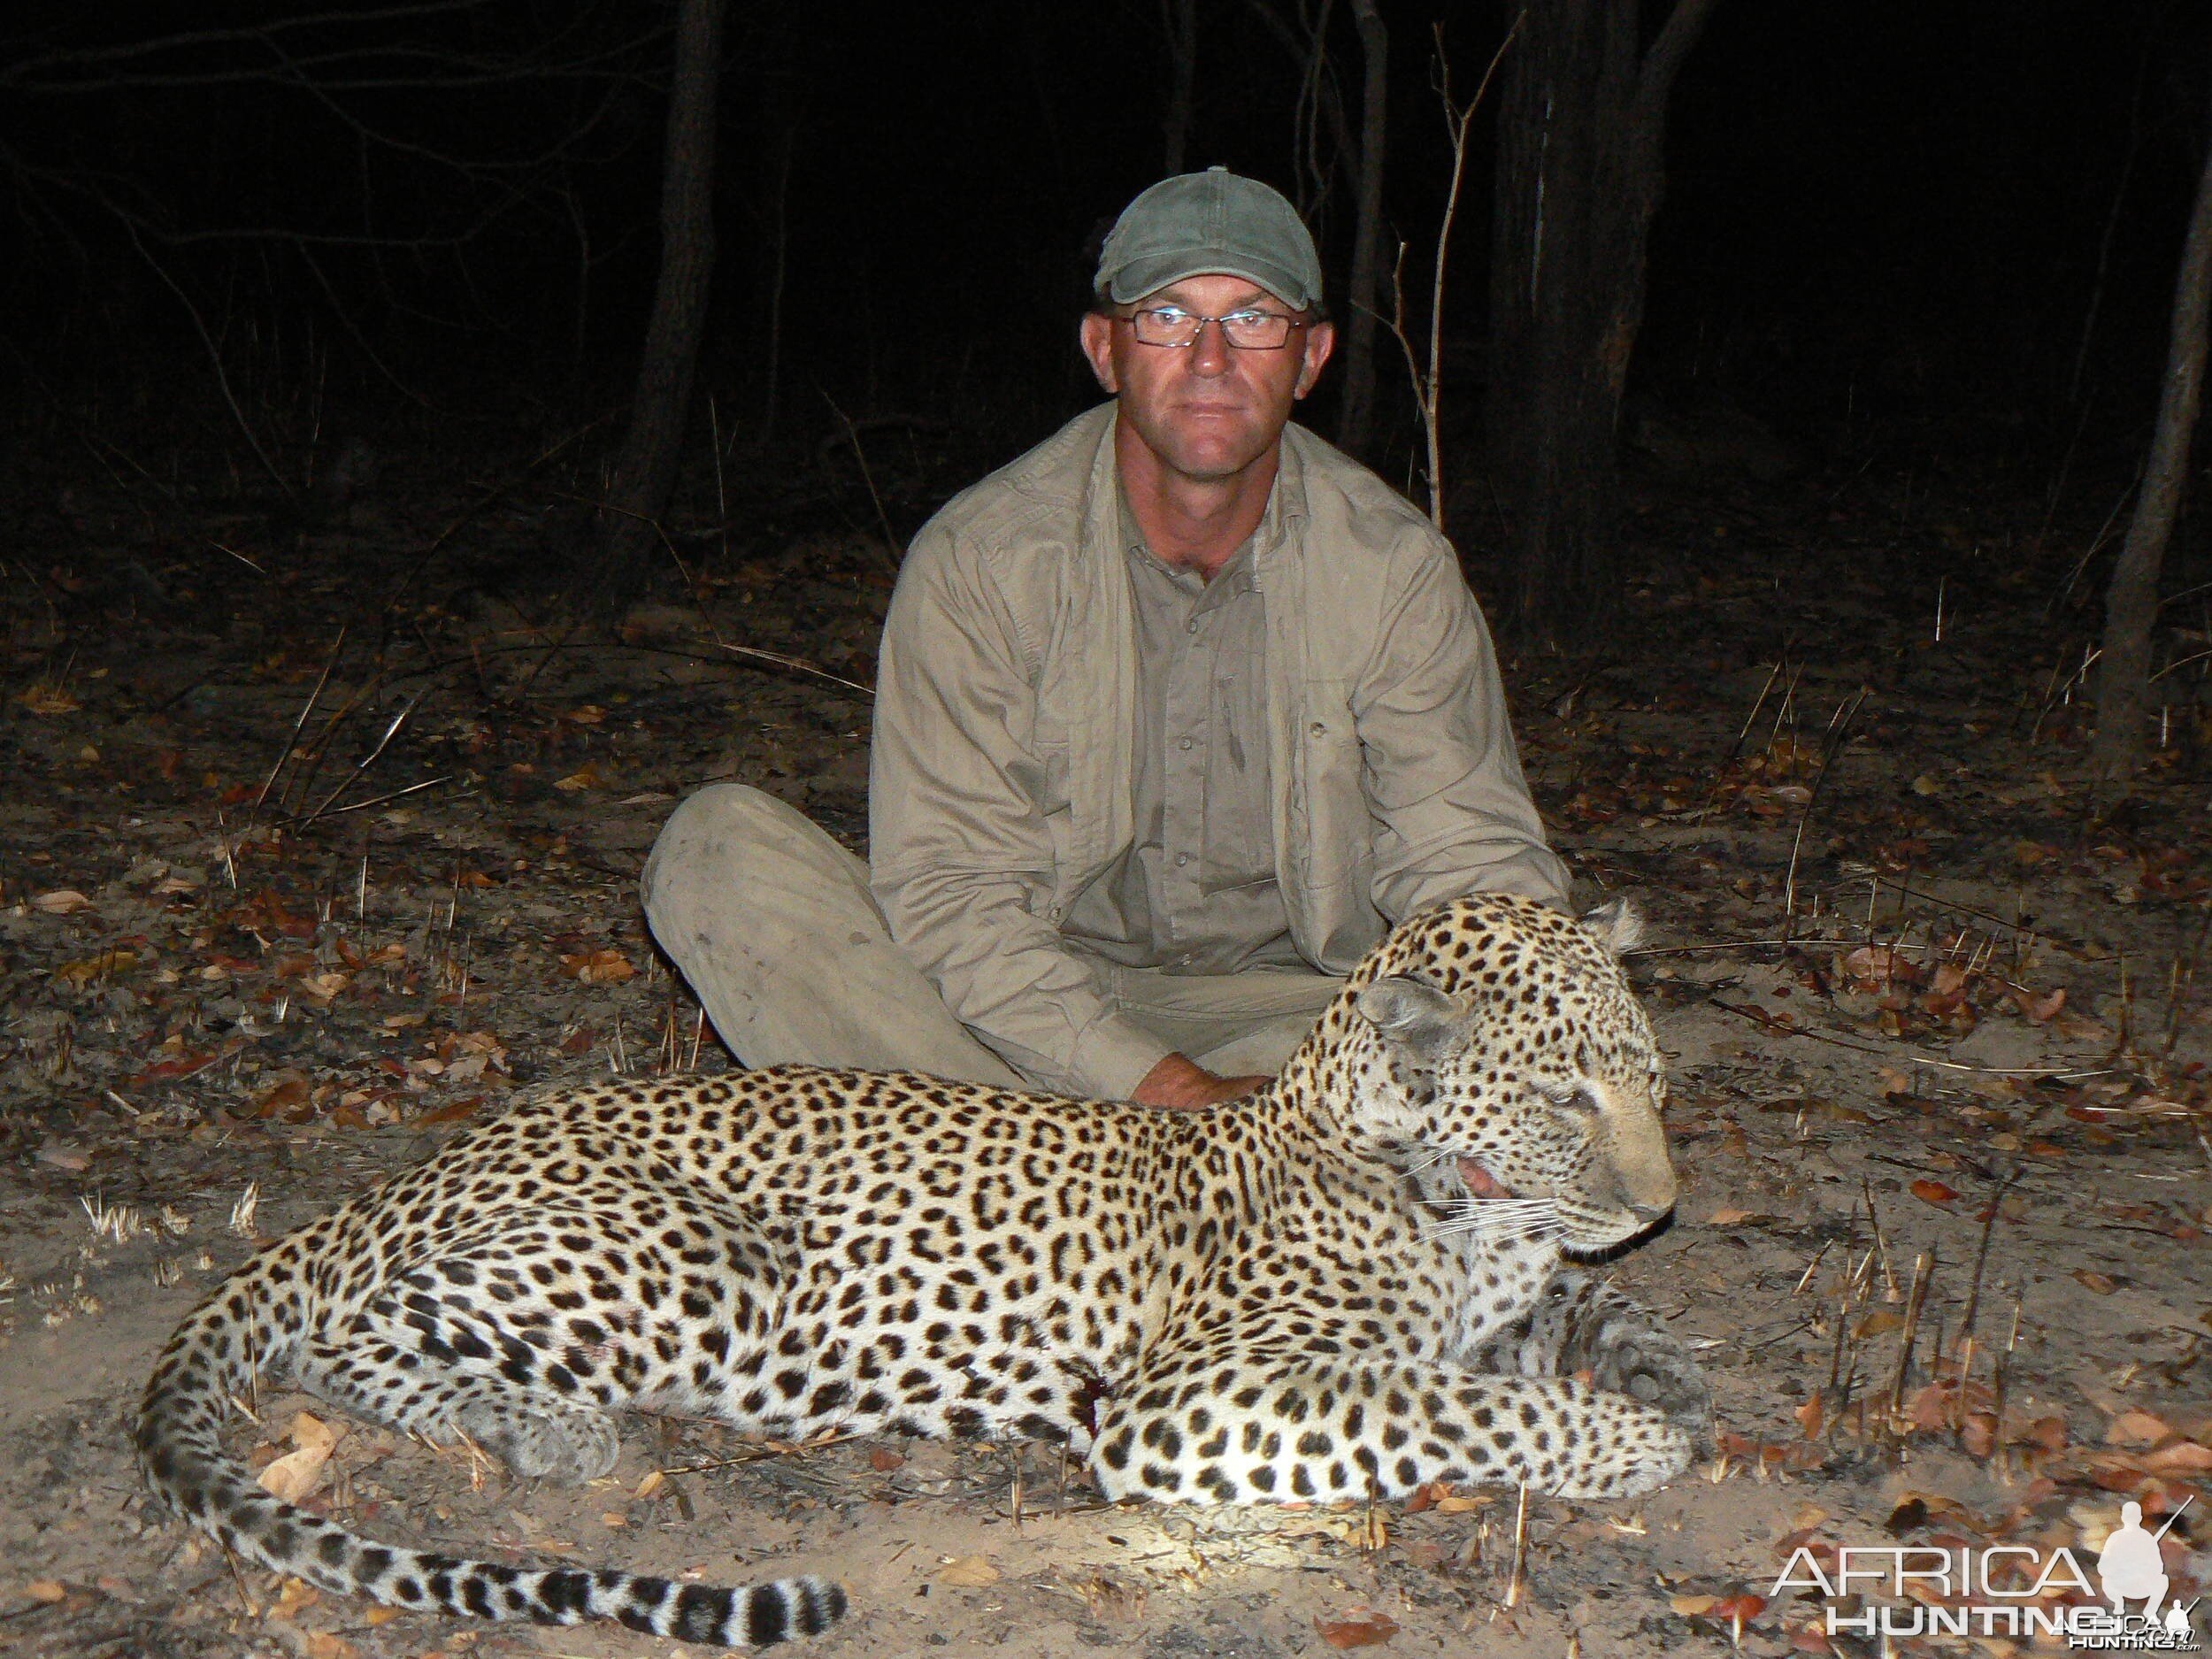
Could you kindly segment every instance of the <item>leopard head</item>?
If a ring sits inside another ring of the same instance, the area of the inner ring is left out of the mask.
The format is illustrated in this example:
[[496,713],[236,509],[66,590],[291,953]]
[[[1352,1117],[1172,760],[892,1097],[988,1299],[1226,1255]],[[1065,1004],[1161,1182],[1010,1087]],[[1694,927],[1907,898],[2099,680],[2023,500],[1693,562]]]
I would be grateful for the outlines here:
[[1641,933],[1634,910],[1620,900],[1576,920],[1529,899],[1493,894],[1464,899],[1403,923],[1352,977],[1340,1006],[1360,1059],[1340,1072],[1336,1097],[1348,1102],[1354,1133],[1395,1148],[1412,1169],[1430,1171],[1422,1189],[1454,1199],[1459,1229],[1548,1234],[1578,1255],[1605,1251],[1653,1229],[1671,1212],[1678,1189],[1662,1125],[1666,1071],[1648,1020],[1618,961]]

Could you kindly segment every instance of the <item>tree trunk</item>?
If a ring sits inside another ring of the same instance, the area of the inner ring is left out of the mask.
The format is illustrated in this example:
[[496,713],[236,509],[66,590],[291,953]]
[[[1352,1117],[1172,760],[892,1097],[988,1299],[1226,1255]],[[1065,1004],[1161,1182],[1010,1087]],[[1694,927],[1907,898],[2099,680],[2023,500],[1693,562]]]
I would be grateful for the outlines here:
[[1194,119],[1197,46],[1196,34],[1197,0],[1161,0],[1161,21],[1169,57],[1169,91],[1163,116],[1164,174],[1171,176],[1185,173],[1188,165],[1189,136]]
[[1624,581],[1618,547],[1617,420],[1625,377],[1643,313],[1647,233],[1662,196],[1664,111],[1678,71],[1717,0],[1678,0],[1652,46],[1642,48],[1637,0],[1527,0],[1519,37],[1507,60],[1496,155],[1491,279],[1491,350],[1485,406],[1486,440],[1509,553],[1509,616],[1523,634],[1571,645],[1598,638],[1618,616]]
[[2212,292],[2212,146],[2198,186],[2173,300],[2169,354],[2152,444],[2129,532],[2108,587],[2093,763],[2097,796],[2104,801],[2124,792],[2140,761],[2149,703],[2153,635],[2160,608],[2159,583],[2162,560],[2186,481],[2189,452],[2200,404],[2208,334],[2208,295]]
[[712,208],[718,92],[726,0],[679,0],[660,205],[662,258],[626,434],[604,513],[600,570],[592,587],[603,609],[617,610],[641,592],[660,549],[659,518],[668,504],[677,475],[715,254]]
[[1337,438],[1339,447],[1356,456],[1364,452],[1371,436],[1375,381],[1375,349],[1379,303],[1381,196],[1386,135],[1388,35],[1374,0],[1351,0],[1363,56],[1362,127],[1358,162],[1353,260],[1344,318],[1345,365]]

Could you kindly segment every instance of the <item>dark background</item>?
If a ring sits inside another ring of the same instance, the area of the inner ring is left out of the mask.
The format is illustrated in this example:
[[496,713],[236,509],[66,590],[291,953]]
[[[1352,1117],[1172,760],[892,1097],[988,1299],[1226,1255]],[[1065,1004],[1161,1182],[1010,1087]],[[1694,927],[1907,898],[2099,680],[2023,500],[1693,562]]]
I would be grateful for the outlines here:
[[[671,12],[662,5],[520,4],[338,8],[302,27],[307,8],[242,1],[104,9],[38,3],[0,20],[1,380],[19,439],[77,426],[227,457],[248,492],[262,485],[214,365],[283,477],[303,480],[338,435],[497,446],[615,410],[626,395],[657,261],[655,205]],[[2172,0],[1975,0],[1818,6],[1724,0],[1677,87],[1635,388],[1678,404],[1721,401],[1764,422],[1824,466],[1978,467],[2064,495],[2138,461],[2153,411],[2175,259],[2203,145],[2212,19]],[[723,89],[718,268],[700,383],[733,461],[822,438],[846,415],[900,414],[943,424],[955,451],[905,515],[1048,429],[1093,395],[1071,346],[1089,242],[1161,166],[1164,49],[1150,3],[926,7],[827,0],[735,8]],[[1223,162],[1305,196],[1340,296],[1352,209],[1325,126],[1302,186],[1295,163],[1296,62],[1248,0],[1202,5],[1190,165]],[[1390,3],[1394,77],[1386,207],[1421,300],[1448,160],[1428,31],[1440,15],[1458,88],[1471,88],[1504,27],[1502,8]],[[1448,426],[1467,441],[1481,387],[1489,134],[1479,134],[1446,308]],[[1403,482],[1413,429],[1403,370],[1385,342],[1378,465]],[[1357,43],[1340,14],[1331,71],[1356,128]],[[783,304],[772,408],[767,379],[780,223]],[[1310,418],[1333,430],[1325,389]]]

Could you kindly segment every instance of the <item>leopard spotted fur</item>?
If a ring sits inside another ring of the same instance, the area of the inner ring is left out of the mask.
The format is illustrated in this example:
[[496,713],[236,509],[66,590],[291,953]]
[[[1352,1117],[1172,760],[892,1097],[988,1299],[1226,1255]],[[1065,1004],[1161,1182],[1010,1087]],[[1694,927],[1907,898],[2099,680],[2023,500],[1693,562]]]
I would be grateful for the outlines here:
[[598,1617],[689,1640],[748,1647],[823,1629],[844,1611],[839,1587],[809,1577],[731,1590],[597,1570],[517,1568],[371,1542],[262,1490],[221,1442],[224,1415],[256,1374],[285,1375],[344,1409],[438,1440],[466,1434],[523,1476],[586,1481],[613,1467],[622,1410],[682,1411],[763,1434],[1039,1435],[1076,1445],[1108,1497],[1219,1503],[1400,1496],[1432,1481],[1515,1483],[1590,1498],[1643,1493],[1685,1468],[1709,1403],[1685,1348],[1565,1258],[1617,1248],[1661,1223],[1677,1190],[1661,1127],[1663,1063],[1613,952],[1632,921],[1616,911],[1576,922],[1527,900],[1485,895],[1406,922],[1360,967],[1277,1081],[1252,1096],[1197,1115],[1008,1092],[920,1077],[781,1067],[707,1079],[625,1080],[556,1091],[518,1106],[257,1255],[189,1316],[157,1360],[136,1435],[148,1479],[184,1516],[242,1556],[328,1589],[409,1609],[563,1624]]

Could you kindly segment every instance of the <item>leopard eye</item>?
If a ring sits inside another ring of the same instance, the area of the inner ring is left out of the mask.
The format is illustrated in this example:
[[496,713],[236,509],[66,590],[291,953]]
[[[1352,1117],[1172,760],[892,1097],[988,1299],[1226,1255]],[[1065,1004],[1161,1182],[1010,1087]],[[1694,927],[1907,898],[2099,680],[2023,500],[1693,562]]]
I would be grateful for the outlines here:
[[1579,1118],[1594,1118],[1600,1111],[1600,1104],[1594,1093],[1586,1083],[1571,1082],[1539,1085],[1539,1092],[1551,1103],[1563,1109],[1571,1116]]

